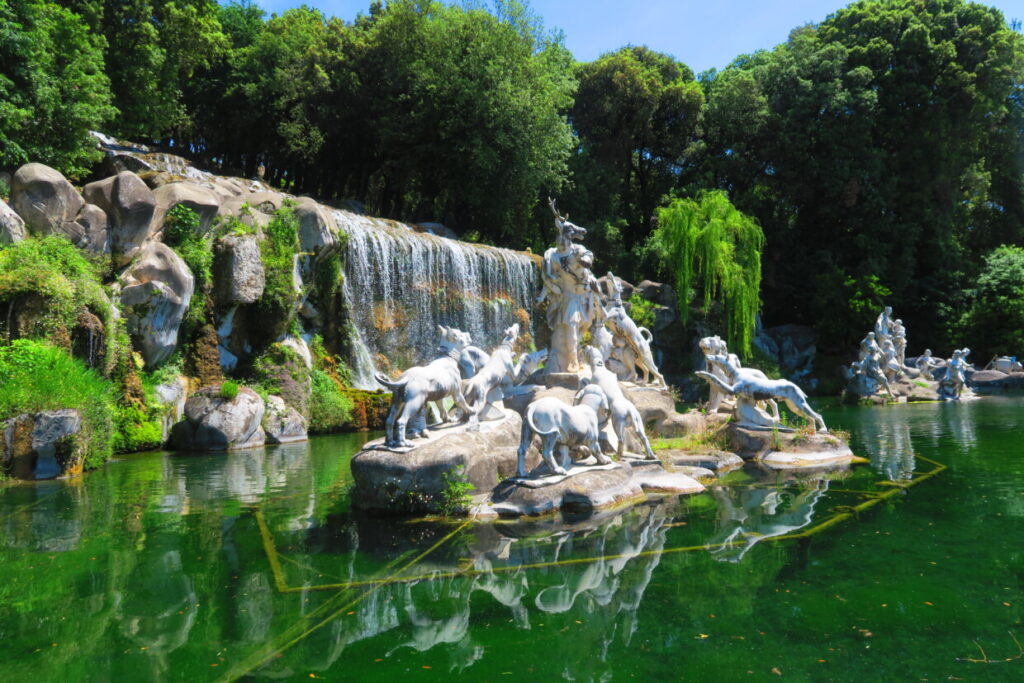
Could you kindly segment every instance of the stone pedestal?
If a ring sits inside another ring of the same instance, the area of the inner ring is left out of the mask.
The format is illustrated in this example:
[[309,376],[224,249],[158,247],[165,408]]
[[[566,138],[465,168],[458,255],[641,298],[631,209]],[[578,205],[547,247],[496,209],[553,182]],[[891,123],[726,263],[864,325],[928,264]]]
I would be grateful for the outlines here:
[[730,424],[726,428],[731,450],[744,459],[772,469],[788,470],[803,469],[823,469],[849,466],[855,463],[868,461],[856,456],[845,442],[830,434],[800,432],[780,432],[776,430],[753,430]]

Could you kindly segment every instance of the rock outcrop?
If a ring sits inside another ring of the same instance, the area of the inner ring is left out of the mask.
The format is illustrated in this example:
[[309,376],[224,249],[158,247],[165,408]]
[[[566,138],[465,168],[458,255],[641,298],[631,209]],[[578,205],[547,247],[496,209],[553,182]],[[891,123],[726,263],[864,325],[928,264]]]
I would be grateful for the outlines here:
[[151,234],[157,198],[141,178],[131,171],[123,171],[114,176],[85,185],[83,192],[86,201],[99,207],[106,213],[109,223],[109,235],[110,249],[116,266],[126,265],[137,254]]
[[80,474],[83,468],[86,449],[86,439],[81,438],[82,417],[76,410],[65,409],[16,416],[0,424],[0,469],[19,479],[46,479],[66,475]]
[[214,277],[216,285],[215,294],[219,304],[227,306],[250,304],[258,300],[263,293],[265,285],[265,272],[261,258],[260,247],[255,235],[228,235],[218,240],[215,246]]
[[141,252],[138,257],[121,277],[121,303],[127,319],[127,327],[137,348],[141,351],[147,367],[154,367],[171,355],[176,348],[179,328],[194,291],[194,278],[185,263],[172,249],[159,242],[150,242]]
[[20,167],[12,177],[10,197],[12,207],[24,221],[31,233],[42,235],[58,234],[66,236],[77,245],[83,240],[86,231],[75,221],[85,202],[78,192],[62,174],[54,169],[40,163],[29,163]]
[[185,404],[185,419],[174,426],[171,432],[171,444],[180,450],[221,451],[261,446],[266,442],[262,426],[265,410],[264,402],[256,392],[246,387],[240,387],[234,398],[222,398],[220,384],[201,389],[190,396]]
[[997,393],[1005,391],[1024,389],[1024,372],[1005,373],[998,370],[980,370],[972,374],[968,381],[968,385],[977,393]]
[[7,203],[0,199],[0,245],[11,244],[24,240],[28,234],[24,221]]
[[156,207],[153,219],[153,233],[162,229],[166,215],[170,210],[179,205],[183,205],[193,210],[199,218],[201,230],[205,232],[211,228],[221,206],[222,200],[214,191],[191,182],[172,182],[158,187],[153,191]]
[[307,440],[307,421],[297,410],[287,405],[282,397],[270,395],[266,401],[265,412],[262,424],[266,438],[266,443],[275,444],[289,443]]

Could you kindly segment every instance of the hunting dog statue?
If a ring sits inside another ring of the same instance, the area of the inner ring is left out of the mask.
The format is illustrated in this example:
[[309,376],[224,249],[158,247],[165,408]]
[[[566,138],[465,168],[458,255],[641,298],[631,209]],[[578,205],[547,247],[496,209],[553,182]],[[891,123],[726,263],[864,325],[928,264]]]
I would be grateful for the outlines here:
[[[535,434],[542,438],[542,456],[551,471],[557,474],[566,474],[571,463],[570,450],[574,448],[585,449],[597,459],[599,465],[611,464],[611,460],[601,452],[599,441],[599,414],[608,409],[608,401],[599,387],[587,386],[576,395],[577,405],[569,405],[560,399],[552,396],[539,398],[528,406],[522,426],[520,447],[518,451],[517,472],[519,477],[527,476],[525,457]],[[556,445],[559,449],[560,463],[556,462],[553,455]]]
[[407,370],[396,380],[392,381],[380,374],[375,375],[377,381],[392,392],[392,402],[386,422],[386,447],[391,448],[406,448],[414,446],[407,438],[406,427],[412,419],[411,431],[413,438],[429,436],[426,426],[425,408],[428,401],[435,401],[440,409],[442,423],[448,420],[442,403],[445,398],[452,397],[459,408],[468,413],[469,409],[462,392],[458,361],[462,351],[471,341],[469,335],[456,329],[439,326],[441,341],[438,357],[427,365],[414,367]]
[[614,373],[606,368],[600,351],[592,346],[588,346],[585,351],[587,360],[590,366],[592,377],[591,382],[597,385],[607,397],[609,406],[609,418],[613,431],[617,438],[617,454],[620,459],[625,453],[626,428],[630,426],[643,445],[647,459],[652,460],[656,459],[649,441],[646,435],[641,415],[633,403],[625,397]]
[[737,398],[736,414],[739,419],[740,426],[752,426],[757,427],[778,426],[776,419],[771,425],[759,424],[755,416],[759,413],[767,417],[764,413],[756,408],[756,402],[770,399],[783,400],[791,411],[808,419],[815,425],[819,433],[827,433],[827,428],[822,417],[810,407],[805,393],[793,382],[782,379],[768,379],[759,371],[737,367],[726,355],[709,356],[709,360],[720,367],[733,380],[729,384],[710,372],[699,371],[695,374]]
[[[464,396],[470,408],[470,412],[462,417],[469,420],[468,431],[479,431],[480,418],[487,419],[495,403],[502,400],[504,396],[501,390],[502,384],[515,376],[518,368],[513,360],[513,346],[519,334],[519,326],[517,322],[505,330],[502,342],[490,355],[485,365],[471,378],[465,381],[463,389]],[[501,412],[497,411],[499,417]]]
[[653,337],[648,329],[638,326],[626,312],[621,297],[621,285],[613,274],[609,272],[607,277],[608,283],[610,307],[605,309],[606,323],[613,335],[623,341],[633,354],[623,353],[623,360],[630,375],[637,375],[638,383],[650,384],[653,376],[654,384],[665,386],[665,381],[654,361],[650,346]]

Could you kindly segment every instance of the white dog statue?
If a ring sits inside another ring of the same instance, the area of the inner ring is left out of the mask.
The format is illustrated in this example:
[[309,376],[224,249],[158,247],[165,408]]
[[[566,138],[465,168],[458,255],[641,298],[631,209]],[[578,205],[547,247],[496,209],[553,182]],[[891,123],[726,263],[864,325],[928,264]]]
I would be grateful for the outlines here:
[[617,455],[621,459],[625,452],[626,427],[632,427],[636,435],[643,445],[647,459],[652,460],[656,459],[649,441],[646,435],[641,415],[633,403],[625,397],[615,375],[605,367],[600,351],[591,345],[584,350],[591,369],[593,383],[600,387],[608,401],[611,425],[618,442],[617,447]]
[[[535,434],[542,438],[542,455],[550,470],[557,474],[566,474],[571,463],[570,448],[585,448],[596,457],[598,464],[610,464],[611,460],[601,452],[599,441],[599,413],[608,409],[608,400],[597,386],[587,386],[576,395],[579,405],[570,406],[560,399],[551,396],[539,398],[528,406],[522,426],[520,447],[518,451],[517,472],[519,477],[526,477],[525,456]],[[553,454],[556,445],[559,449],[560,463],[555,462]]]
[[614,336],[622,339],[634,355],[623,353],[623,360],[628,374],[637,376],[637,383],[650,384],[653,376],[653,384],[665,386],[666,384],[654,361],[650,346],[653,337],[648,329],[638,326],[626,312],[621,299],[621,286],[613,274],[608,272],[610,308],[605,309],[606,323]]
[[493,419],[492,414],[496,412],[498,418],[504,414],[494,405],[503,399],[501,385],[515,376],[518,368],[514,365],[512,348],[519,334],[519,326],[517,322],[505,330],[502,342],[490,355],[485,365],[471,378],[466,380],[463,390],[464,396],[470,407],[470,413],[462,419],[469,419],[468,431],[479,431],[479,419]]
[[459,408],[468,414],[469,408],[462,393],[458,362],[462,351],[471,341],[469,335],[456,329],[439,326],[442,338],[439,350],[439,357],[428,364],[407,369],[396,381],[391,381],[379,373],[375,376],[378,382],[389,389],[393,393],[391,407],[386,422],[386,447],[391,448],[407,448],[413,445],[407,439],[406,428],[412,418],[413,438],[429,436],[426,427],[425,408],[428,401],[435,401],[440,408],[442,422],[447,421],[447,414],[441,402],[451,396]]
[[721,367],[727,375],[735,379],[730,385],[711,373],[700,371],[694,373],[711,383],[717,385],[726,392],[736,396],[738,400],[736,411],[740,426],[766,427],[779,425],[766,425],[756,420],[754,411],[760,412],[755,405],[757,401],[771,398],[783,400],[791,411],[806,418],[816,425],[818,433],[827,433],[827,428],[822,417],[810,407],[805,393],[795,384],[787,380],[773,380],[765,378],[762,373],[745,368],[738,368],[725,356],[710,356],[711,362]]

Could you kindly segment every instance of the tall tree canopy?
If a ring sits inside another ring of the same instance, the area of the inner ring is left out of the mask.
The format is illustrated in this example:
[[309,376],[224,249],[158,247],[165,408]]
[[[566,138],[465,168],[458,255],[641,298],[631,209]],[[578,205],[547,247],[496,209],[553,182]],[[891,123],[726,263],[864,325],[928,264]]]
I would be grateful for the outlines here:
[[974,250],[1022,235],[1020,132],[1021,36],[1007,26],[998,10],[959,0],[856,2],[817,25],[795,29],[787,42],[773,50],[742,58],[707,81],[706,160],[694,183],[727,187],[739,207],[759,218],[769,239],[764,267],[766,314],[770,319],[816,323],[829,316],[846,321],[826,343],[848,342],[868,321],[847,313],[851,284],[878,275],[917,338],[941,339],[951,320],[940,320],[944,305],[953,301],[980,257]]
[[30,161],[37,161],[57,166],[72,176],[82,175],[99,154],[87,132],[102,127],[116,113],[110,104],[109,81],[103,70],[102,39],[90,33],[85,23],[71,12],[45,0],[0,0],[0,167],[13,166]]
[[[577,205],[577,217],[601,230],[604,224],[613,224],[608,230],[621,231],[622,247],[627,251],[642,243],[650,232],[655,209],[665,194],[678,185],[679,177],[688,160],[687,151],[695,140],[704,96],[690,69],[670,56],[645,48],[630,46],[602,56],[594,62],[578,65],[579,88],[571,114],[572,123],[579,137],[579,147],[571,163],[575,189],[564,205]],[[631,264],[614,262],[607,264],[619,270]]]

